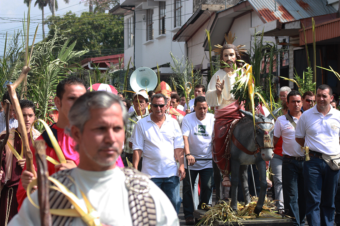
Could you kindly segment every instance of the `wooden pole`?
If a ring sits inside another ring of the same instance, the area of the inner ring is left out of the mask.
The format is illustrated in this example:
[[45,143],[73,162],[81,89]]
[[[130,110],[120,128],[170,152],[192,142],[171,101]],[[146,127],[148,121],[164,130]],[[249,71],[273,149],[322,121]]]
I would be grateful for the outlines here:
[[49,188],[48,171],[46,159],[46,146],[45,141],[41,140],[37,140],[39,141],[35,141],[36,159],[38,169],[37,173],[38,189],[38,199],[40,208],[40,212],[41,226],[51,226],[51,218],[49,200]]
[[18,123],[18,127],[20,130],[22,134],[21,134],[23,146],[24,155],[26,159],[26,167],[27,171],[31,172],[35,177],[36,175],[33,163],[33,157],[32,153],[30,149],[26,128],[22,112],[17,95],[16,90],[19,84],[23,82],[26,78],[28,73],[30,69],[30,67],[26,66],[24,66],[20,75],[18,79],[12,84],[7,85],[9,94],[17,117]]

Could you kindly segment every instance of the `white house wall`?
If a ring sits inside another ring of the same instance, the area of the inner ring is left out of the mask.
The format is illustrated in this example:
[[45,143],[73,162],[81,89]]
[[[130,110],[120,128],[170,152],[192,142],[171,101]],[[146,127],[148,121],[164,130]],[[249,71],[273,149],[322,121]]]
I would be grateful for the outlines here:
[[125,67],[127,67],[127,65],[131,57],[131,61],[134,65],[134,47],[133,45],[129,47],[128,46],[128,39],[126,38],[125,37],[128,37],[128,32],[127,28],[128,18],[129,20],[132,16],[133,18],[133,12],[132,14],[124,16],[124,63]]
[[230,30],[231,34],[235,34],[236,40],[234,41],[234,45],[245,45],[245,47],[248,51],[250,48],[250,44],[251,36],[249,30],[249,29],[251,26],[251,13],[248,13],[234,20],[234,21]]
[[[203,44],[206,38],[206,34],[205,29],[209,29],[214,20],[215,16],[212,16],[209,20],[202,25],[192,37],[192,38],[187,41],[188,54],[188,58],[193,65],[198,65],[202,64],[203,69],[207,68],[207,66],[209,62],[209,53],[208,51],[204,51]],[[203,64],[202,62],[203,59]]]
[[[133,61],[135,61],[134,64],[137,68],[143,66],[151,68],[155,66],[173,62],[171,61],[170,51],[176,56],[180,58],[186,55],[186,50],[185,43],[181,42],[172,42],[172,37],[179,28],[175,29],[174,26],[174,0],[167,0],[166,3],[166,35],[159,35],[159,9],[158,4],[153,9],[153,41],[146,41],[146,29],[147,25],[146,20],[146,10],[142,9],[145,6],[136,7],[136,18],[135,39],[135,51],[133,47],[127,48],[127,43],[125,43],[124,60],[126,66],[131,56]],[[192,14],[193,3],[192,0],[183,0],[182,5],[182,14],[181,23],[184,24],[189,19]],[[134,50],[135,52],[135,57],[133,56]],[[125,16],[125,20],[129,17]],[[128,33],[125,30],[125,35]],[[159,1],[154,2],[158,3]]]

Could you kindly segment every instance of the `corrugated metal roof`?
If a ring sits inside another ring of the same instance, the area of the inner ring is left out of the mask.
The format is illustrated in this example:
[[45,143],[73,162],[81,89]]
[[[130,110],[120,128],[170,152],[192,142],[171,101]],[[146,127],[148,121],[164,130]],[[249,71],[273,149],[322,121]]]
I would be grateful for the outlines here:
[[[340,24],[340,17],[336,19],[332,20],[315,26],[315,32],[316,42],[318,42],[331,39],[340,37],[340,28],[339,30]],[[313,43],[313,34],[311,26],[310,28],[306,28],[305,32],[306,34],[307,44]],[[305,39],[303,30],[300,30],[300,45],[304,45],[305,43]]]
[[277,0],[280,4],[284,6],[293,16],[296,20],[304,18],[313,17],[337,12],[337,10],[332,6],[328,4],[327,5],[327,0]]
[[303,18],[307,18],[317,16],[328,14],[336,12],[336,9],[330,5],[327,5],[327,0],[248,0],[255,9],[256,9],[266,22],[269,22],[274,20],[278,20],[283,23],[298,20]]

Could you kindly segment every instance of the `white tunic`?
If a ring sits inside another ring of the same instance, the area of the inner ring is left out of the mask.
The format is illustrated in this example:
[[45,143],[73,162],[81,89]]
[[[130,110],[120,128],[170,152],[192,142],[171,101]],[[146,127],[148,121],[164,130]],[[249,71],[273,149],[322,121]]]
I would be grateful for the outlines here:
[[[223,108],[228,105],[234,102],[235,102],[235,100],[234,95],[229,92],[233,89],[233,84],[235,83],[236,73],[229,75],[222,69],[220,69],[214,74],[209,83],[207,88],[206,97],[207,102],[210,107],[219,107],[219,109]],[[224,79],[224,89],[223,89],[220,97],[217,96],[216,91],[216,87],[217,75],[222,83]]]
[[[71,174],[79,188],[86,194],[91,204],[99,214],[101,223],[107,225],[120,225],[128,226],[132,225],[131,215],[129,207],[128,192],[124,184],[125,178],[125,174],[117,167],[111,170],[98,172],[82,170],[78,168],[74,169]],[[179,225],[177,214],[173,206],[166,195],[150,180],[150,194],[155,201],[157,225],[161,226],[166,225]],[[26,198],[18,214],[10,221],[9,226],[35,226],[40,225],[40,221],[39,210],[31,204],[27,198]],[[80,218],[75,218],[72,223],[72,226],[87,226]],[[85,207],[85,204],[82,199],[78,188],[76,193],[75,193]],[[32,197],[36,204],[38,204],[37,197],[37,192],[33,192]]]

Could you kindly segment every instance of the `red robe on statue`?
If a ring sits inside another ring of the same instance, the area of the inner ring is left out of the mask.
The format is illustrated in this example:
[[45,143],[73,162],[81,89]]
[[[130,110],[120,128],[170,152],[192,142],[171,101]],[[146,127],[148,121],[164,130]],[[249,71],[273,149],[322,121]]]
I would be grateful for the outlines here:
[[225,153],[227,141],[226,143],[225,141],[230,128],[230,124],[236,119],[241,119],[242,117],[241,112],[240,114],[239,109],[243,109],[243,105],[241,108],[237,100],[235,102],[221,109],[218,109],[215,114],[214,134],[213,153],[213,159],[224,176],[229,175],[230,171],[230,161],[227,157],[229,153]]

